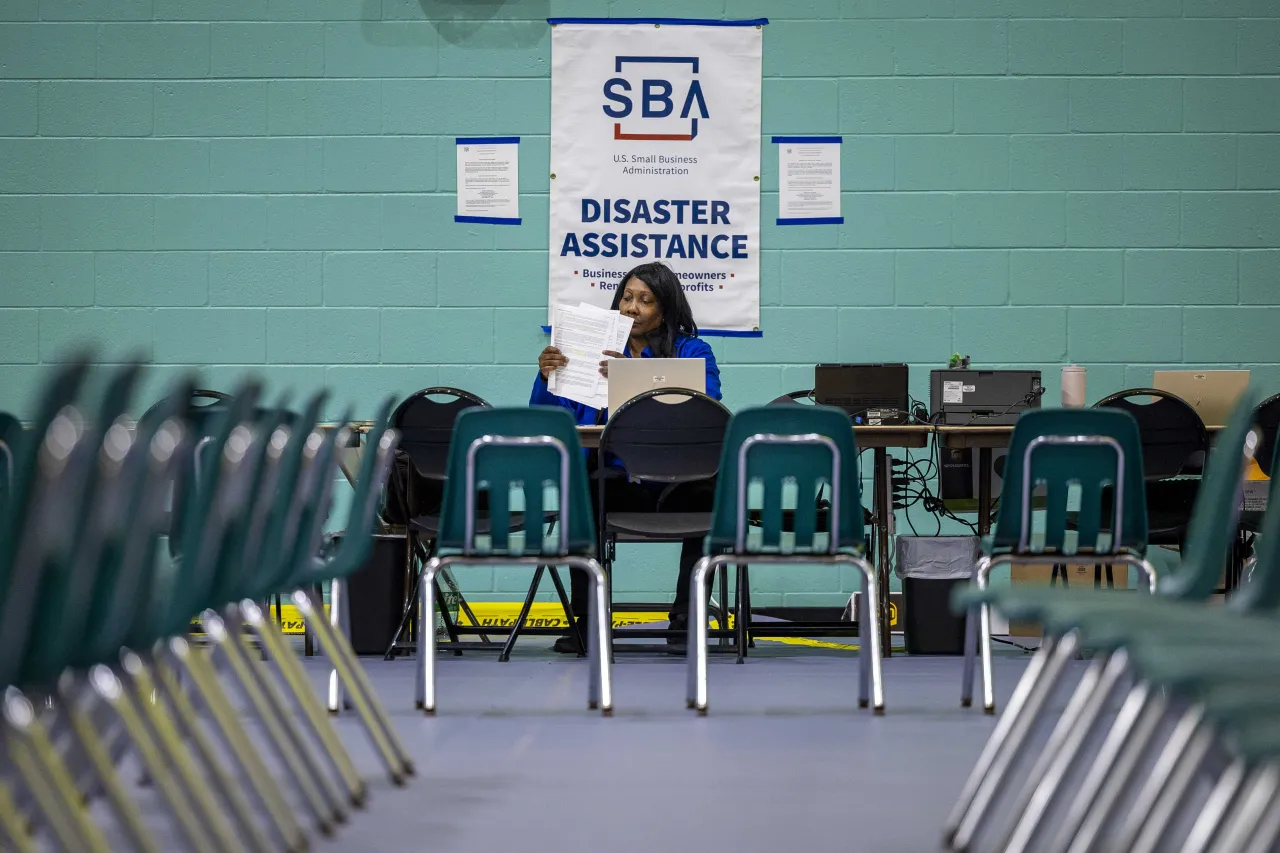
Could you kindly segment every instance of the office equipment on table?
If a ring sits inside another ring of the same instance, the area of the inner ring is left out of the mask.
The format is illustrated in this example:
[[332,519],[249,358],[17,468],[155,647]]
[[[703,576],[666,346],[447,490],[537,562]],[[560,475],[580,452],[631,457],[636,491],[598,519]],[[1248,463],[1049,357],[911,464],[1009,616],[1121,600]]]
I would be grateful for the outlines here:
[[1040,370],[961,370],[940,369],[931,371],[930,406],[934,422],[945,425],[1003,425],[1015,423],[1022,412],[1028,409],[1039,409],[1043,389]]
[[1171,393],[1183,399],[1195,409],[1206,426],[1222,426],[1235,403],[1249,386],[1250,370],[1210,370],[1204,371],[1182,370],[1155,370],[1153,385],[1155,389]]
[[855,424],[870,425],[895,425],[907,423],[909,416],[908,369],[907,364],[876,363],[872,364],[819,364],[815,366],[814,398],[818,404],[832,406],[846,410]]
[[616,412],[621,405],[646,391],[668,388],[683,388],[706,393],[706,360],[699,358],[657,358],[641,359],[622,358],[609,360],[608,407],[611,412]]

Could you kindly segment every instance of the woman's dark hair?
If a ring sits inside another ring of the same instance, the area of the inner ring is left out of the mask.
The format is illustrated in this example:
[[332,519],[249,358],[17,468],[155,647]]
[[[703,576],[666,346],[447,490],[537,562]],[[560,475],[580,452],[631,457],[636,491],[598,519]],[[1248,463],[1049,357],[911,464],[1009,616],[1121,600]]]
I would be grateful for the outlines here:
[[698,331],[692,311],[678,277],[667,265],[656,262],[651,262],[636,267],[623,276],[614,295],[611,308],[616,311],[624,294],[626,282],[634,277],[645,284],[653,293],[663,317],[663,323],[648,336],[648,345],[654,357],[661,358],[674,357],[677,337],[697,337]]

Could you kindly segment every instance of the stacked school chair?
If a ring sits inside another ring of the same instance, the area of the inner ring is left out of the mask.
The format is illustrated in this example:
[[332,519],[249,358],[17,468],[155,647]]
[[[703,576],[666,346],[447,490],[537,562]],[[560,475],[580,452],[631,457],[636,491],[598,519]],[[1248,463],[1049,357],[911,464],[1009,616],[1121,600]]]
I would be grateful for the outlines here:
[[[1222,572],[1239,515],[1242,472],[1258,447],[1258,432],[1250,430],[1258,397],[1250,391],[1217,438],[1198,497],[1181,566],[1161,579],[1155,595],[1019,588],[990,589],[979,585],[957,591],[956,608],[993,607],[1012,619],[1039,621],[1046,638],[1013,694],[944,828],[949,849],[1085,853],[1095,851],[1211,853],[1267,853],[1280,841],[1280,545],[1280,468],[1273,466],[1269,499],[1247,583],[1222,606],[1208,602]],[[1024,470],[1013,470],[1015,494],[1027,495],[1022,477],[1055,491],[1099,464],[1099,446],[1080,442],[1075,450],[1058,444],[1047,468],[1038,467],[1028,451]],[[1024,418],[1015,431],[1014,446],[1028,447],[1035,421]],[[1072,687],[1070,661],[1084,654],[1092,659]],[[1088,424],[1079,420],[1077,433],[1089,434]],[[1124,476],[1113,467],[1113,484]]]
[[[85,393],[89,362],[81,358],[61,368],[45,388],[33,421],[24,425],[3,417],[0,523],[0,850],[299,851],[308,848],[307,824],[326,836],[366,801],[368,791],[301,664],[261,602],[276,593],[291,595],[333,666],[331,693],[349,698],[394,784],[413,774],[412,764],[344,636],[332,624],[314,590],[352,572],[368,555],[375,507],[396,447],[385,404],[369,439],[341,546],[328,546],[323,533],[336,471],[335,451],[347,432],[318,422],[324,395],[315,395],[299,412],[259,407],[259,387],[247,383],[200,426],[184,417],[193,385],[182,382],[135,424],[127,415],[141,371],[134,365],[112,371],[99,395]],[[249,641],[257,641],[263,661],[249,651]]]

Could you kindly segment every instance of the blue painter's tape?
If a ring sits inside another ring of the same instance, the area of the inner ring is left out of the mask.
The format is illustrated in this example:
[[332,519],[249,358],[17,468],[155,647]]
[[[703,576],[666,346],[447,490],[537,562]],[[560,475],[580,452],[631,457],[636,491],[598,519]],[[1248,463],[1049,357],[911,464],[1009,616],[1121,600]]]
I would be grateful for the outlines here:
[[522,218],[483,217],[475,216],[461,216],[455,215],[454,221],[461,223],[489,224],[506,225],[520,225],[522,222]]
[[566,17],[564,18],[548,18],[547,22],[551,25],[566,24],[637,24],[684,25],[738,27],[763,26],[769,23],[768,18],[763,18],[747,20],[723,20],[701,19],[671,18],[588,18]]
[[844,217],[816,217],[814,218],[778,218],[775,223],[779,226],[825,225],[832,224],[844,224]]
[[462,137],[456,138],[456,144],[460,145],[483,144],[518,144],[521,138],[517,136],[505,136],[503,137]]
[[828,144],[838,144],[842,143],[842,136],[772,136],[772,143],[791,144],[817,143]]

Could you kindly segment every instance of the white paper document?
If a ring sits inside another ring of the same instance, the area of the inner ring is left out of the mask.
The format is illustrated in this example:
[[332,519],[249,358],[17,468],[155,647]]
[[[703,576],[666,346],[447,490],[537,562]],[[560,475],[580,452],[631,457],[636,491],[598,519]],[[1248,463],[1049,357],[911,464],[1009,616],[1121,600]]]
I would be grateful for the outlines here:
[[784,138],[776,138],[779,154],[779,209],[778,224],[827,224],[841,221],[840,170],[841,144],[837,141],[795,139],[781,142]]
[[583,303],[577,307],[562,304],[557,307],[551,334],[551,345],[557,348],[568,361],[567,365],[553,372],[548,379],[548,388],[551,393],[597,409],[607,408],[608,396],[607,379],[599,374],[599,366],[607,351],[622,352],[627,343],[633,321],[619,313]]
[[497,137],[493,138],[457,138],[456,143],[457,171],[457,221],[520,225],[519,202],[518,137]]

